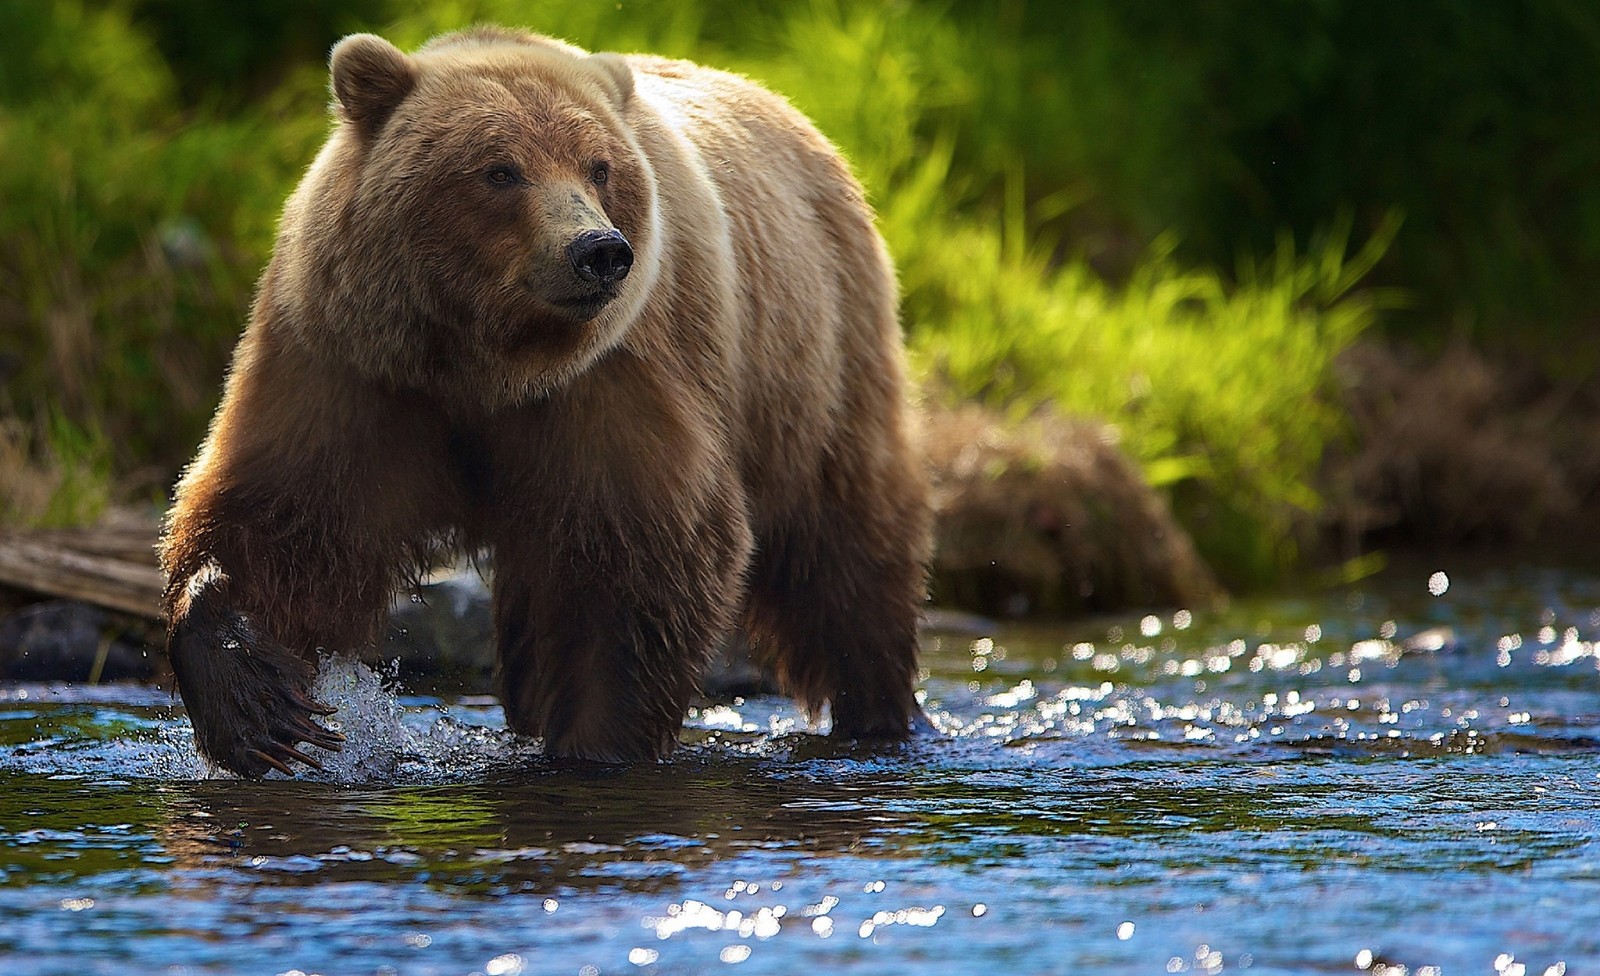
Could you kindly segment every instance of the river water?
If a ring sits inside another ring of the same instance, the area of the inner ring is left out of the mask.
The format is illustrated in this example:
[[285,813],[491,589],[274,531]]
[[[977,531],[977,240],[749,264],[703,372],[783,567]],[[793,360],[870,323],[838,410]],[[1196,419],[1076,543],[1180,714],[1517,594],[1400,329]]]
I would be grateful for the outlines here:
[[164,689],[0,685],[0,974],[509,974],[526,973],[1199,973],[1548,974],[1600,971],[1600,577],[1570,570],[1458,569],[1442,562],[1356,586],[1236,602],[1226,610],[1133,614],[1061,626],[1001,626],[986,636],[927,635],[925,707],[940,733],[902,748],[852,753],[815,734],[786,701],[760,698],[696,709],[676,759],[633,768],[554,768],[507,733],[490,698],[409,692],[355,664],[331,667],[320,690],[353,743],[321,776],[249,782],[213,776],[194,753],[185,716]]

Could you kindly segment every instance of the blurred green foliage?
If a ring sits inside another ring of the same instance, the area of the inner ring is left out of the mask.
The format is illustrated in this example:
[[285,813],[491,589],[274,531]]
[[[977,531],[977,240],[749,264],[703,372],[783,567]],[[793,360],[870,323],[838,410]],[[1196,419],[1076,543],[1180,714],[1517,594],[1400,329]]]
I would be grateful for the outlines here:
[[126,488],[163,491],[176,465],[193,447],[215,401],[221,372],[271,236],[282,195],[324,131],[313,106],[322,98],[307,86],[310,103],[291,112],[270,99],[237,116],[194,116],[181,109],[174,75],[147,35],[134,27],[124,7],[0,0],[0,207],[0,416],[22,421],[0,427],[0,447],[51,463],[63,488],[43,511],[18,512],[15,496],[0,495],[0,516],[65,523],[89,517],[110,492],[86,487],[115,475]]
[[[1537,342],[1566,361],[1573,339],[1593,331],[1596,308],[1586,285],[1600,268],[1600,131],[1583,121],[1600,116],[1600,5],[1588,0],[1250,0],[1222,3],[1171,3],[1076,0],[1013,6],[1020,34],[1056,54],[1041,53],[1029,71],[1039,85],[1058,84],[1094,110],[1084,122],[1040,145],[1043,159],[1068,159],[1112,218],[1141,241],[1170,229],[1181,232],[1180,258],[1225,266],[1239,253],[1266,253],[1286,227],[1305,243],[1337,212],[1354,212],[1359,227],[1373,228],[1393,209],[1405,213],[1405,225],[1376,278],[1404,286],[1418,297],[1413,313],[1389,317],[1388,328],[1428,341],[1460,333],[1492,346]],[[1584,342],[1581,367],[1593,370],[1600,347]]]
[[1580,1],[1248,0],[1224,4],[1166,4],[1136,0],[744,3],[731,0],[538,3],[531,0],[293,0],[241,5],[195,0],[0,0],[0,441],[0,448],[58,475],[50,505],[24,506],[0,478],[0,520],[80,520],[111,495],[160,494],[200,437],[270,241],[278,207],[326,131],[324,52],[344,32],[375,29],[406,47],[477,20],[526,25],[597,49],[652,50],[742,71],[787,94],[843,147],[868,188],[901,271],[912,353],[933,395],[980,399],[1020,414],[1049,404],[1107,420],[1174,504],[1219,572],[1234,582],[1263,581],[1292,561],[1297,537],[1316,508],[1316,467],[1344,424],[1329,395],[1334,356],[1407,290],[1410,308],[1382,315],[1384,328],[1427,339],[1465,331],[1485,343],[1522,343],[1532,330],[1563,346],[1569,368],[1594,368],[1594,343],[1570,350],[1594,319],[1584,285],[1600,268],[1600,114],[1600,7]]

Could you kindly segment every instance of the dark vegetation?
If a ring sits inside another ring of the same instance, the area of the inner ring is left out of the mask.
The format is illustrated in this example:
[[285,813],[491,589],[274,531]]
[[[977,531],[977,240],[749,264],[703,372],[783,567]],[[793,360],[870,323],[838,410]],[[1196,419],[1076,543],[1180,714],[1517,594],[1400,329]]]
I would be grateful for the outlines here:
[[[786,93],[844,147],[871,193],[901,272],[911,350],[929,400],[981,404],[1006,424],[1061,413],[1106,425],[1149,483],[1163,492],[1205,558],[1230,585],[1270,582],[1331,536],[1350,554],[1370,532],[1440,541],[1534,536],[1593,509],[1600,470],[1591,442],[1600,319],[1592,288],[1600,266],[1600,7],[1583,0],[1320,0],[847,3],[832,0],[579,3],[365,0],[219,4],[204,0],[0,0],[0,523],[64,524],[92,519],[109,502],[159,501],[204,430],[284,197],[326,132],[325,51],[344,32],[374,29],[405,45],[479,19],[525,25],[593,47],[678,54],[747,73]],[[1447,433],[1464,412],[1471,444]]]

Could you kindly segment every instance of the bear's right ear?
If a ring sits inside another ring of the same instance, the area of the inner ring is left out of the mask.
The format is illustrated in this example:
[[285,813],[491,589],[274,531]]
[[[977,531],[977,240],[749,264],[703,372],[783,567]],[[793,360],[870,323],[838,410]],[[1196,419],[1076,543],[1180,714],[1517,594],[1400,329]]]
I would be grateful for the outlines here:
[[368,137],[377,131],[416,84],[417,72],[412,60],[386,40],[371,34],[354,34],[343,39],[333,49],[329,58],[333,92],[344,116]]

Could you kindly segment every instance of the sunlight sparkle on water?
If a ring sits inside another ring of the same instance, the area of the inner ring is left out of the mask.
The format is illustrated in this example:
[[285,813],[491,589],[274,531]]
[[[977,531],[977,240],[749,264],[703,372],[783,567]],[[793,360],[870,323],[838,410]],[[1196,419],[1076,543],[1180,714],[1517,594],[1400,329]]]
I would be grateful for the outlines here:
[[485,965],[485,976],[519,976],[524,970],[524,961],[522,957],[514,953],[506,953],[490,959]]
[[785,905],[763,906],[751,914],[735,909],[725,913],[697,900],[690,899],[669,905],[665,916],[646,916],[641,924],[654,930],[657,938],[664,940],[689,929],[733,932],[744,938],[770,939],[781,931],[781,919],[788,913]]

